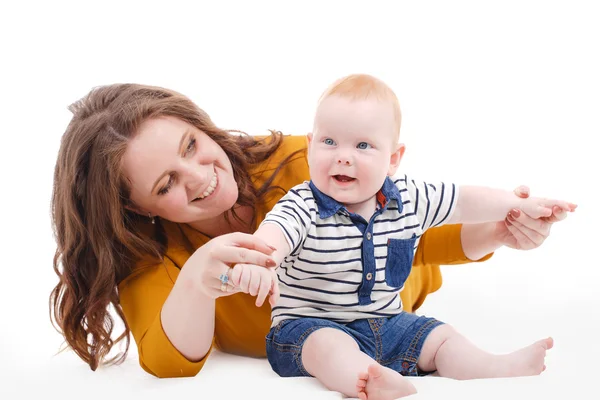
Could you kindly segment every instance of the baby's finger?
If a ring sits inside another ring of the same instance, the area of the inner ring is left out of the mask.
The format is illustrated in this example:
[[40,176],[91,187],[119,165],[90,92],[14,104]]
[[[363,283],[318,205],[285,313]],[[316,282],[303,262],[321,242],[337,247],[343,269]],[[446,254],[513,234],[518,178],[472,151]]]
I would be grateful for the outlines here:
[[552,215],[543,219],[548,223],[553,223],[561,221],[567,218],[567,211],[563,210],[561,207],[555,206],[554,205]]
[[243,271],[240,278],[239,285],[240,289],[245,293],[249,293],[249,286],[251,278],[251,270],[250,266],[246,265],[243,265]]
[[529,193],[530,193],[529,187],[525,186],[526,185],[521,185],[514,190],[515,195],[516,195],[521,198],[525,198],[529,197]]
[[242,275],[244,268],[244,264],[236,264],[232,269],[231,267],[230,282],[235,286],[239,286],[240,284],[241,275]]
[[258,294],[258,290],[260,285],[261,278],[261,274],[254,268],[249,269],[251,272],[251,276],[249,281],[248,292],[250,295],[255,296]]
[[269,293],[271,286],[271,280],[269,275],[267,274],[261,274],[261,280],[257,295],[256,304],[257,307],[261,307],[263,304],[266,298]]
[[537,219],[537,218],[548,217],[552,215],[552,208],[539,204],[541,205],[533,206],[531,210],[527,212],[531,217]]
[[271,269],[272,277],[273,275],[272,284],[270,290],[270,296],[269,301],[272,306],[275,306],[278,301],[280,297],[280,293],[278,276],[277,275],[274,269]]
[[575,204],[560,200],[549,199],[544,201],[544,206],[545,206],[551,209],[557,206],[561,208],[562,210],[567,211],[572,211],[574,210],[573,206],[576,208]]

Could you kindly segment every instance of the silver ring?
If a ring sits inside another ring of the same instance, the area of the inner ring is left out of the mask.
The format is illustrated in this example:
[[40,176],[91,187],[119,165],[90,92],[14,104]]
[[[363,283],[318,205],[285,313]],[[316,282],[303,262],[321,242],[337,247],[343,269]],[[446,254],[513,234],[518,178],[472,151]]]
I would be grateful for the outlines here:
[[229,273],[231,270],[231,268],[228,268],[228,271],[225,273],[220,275],[218,279],[219,279],[221,283],[220,290],[223,292],[227,292],[228,284],[230,280],[229,277]]

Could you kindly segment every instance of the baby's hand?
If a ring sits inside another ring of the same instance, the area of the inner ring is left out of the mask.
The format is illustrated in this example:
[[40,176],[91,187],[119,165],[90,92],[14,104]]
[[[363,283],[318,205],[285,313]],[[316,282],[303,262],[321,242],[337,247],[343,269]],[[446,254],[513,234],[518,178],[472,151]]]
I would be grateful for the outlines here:
[[279,297],[279,293],[278,278],[274,268],[270,268],[249,264],[236,264],[233,268],[231,275],[231,282],[242,291],[256,297],[256,307],[262,306],[267,295],[270,295],[269,300],[271,307],[275,305]]
[[556,206],[567,212],[573,212],[577,206],[575,204],[560,200],[532,197],[530,197],[522,200],[522,204],[519,208],[532,218],[536,219],[544,217],[550,217],[553,213],[552,208]]

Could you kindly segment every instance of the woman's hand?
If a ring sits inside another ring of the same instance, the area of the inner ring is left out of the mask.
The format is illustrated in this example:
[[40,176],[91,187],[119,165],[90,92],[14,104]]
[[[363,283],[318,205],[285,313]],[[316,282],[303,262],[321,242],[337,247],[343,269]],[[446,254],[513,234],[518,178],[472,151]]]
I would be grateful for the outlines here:
[[270,256],[275,249],[254,235],[237,232],[220,236],[211,240],[197,250],[193,254],[183,266],[179,279],[184,278],[187,283],[206,296],[215,299],[219,297],[230,295],[241,291],[231,283],[231,265],[245,263],[266,267],[275,267],[275,262]]
[[[535,219],[520,210],[512,209],[503,221],[480,224],[463,224],[461,231],[461,240],[464,253],[469,260],[478,260],[504,246],[515,249],[528,250],[539,247],[549,235],[552,224],[565,219],[568,213],[560,207],[552,207],[552,215]],[[529,187],[521,186],[514,190],[515,195],[524,198],[529,197]],[[572,212],[578,206],[568,203],[568,207]]]
[[236,233],[231,233],[213,239],[195,251],[184,264],[174,285],[162,308],[161,315],[161,322],[166,335],[174,346],[189,360],[198,361],[207,355],[214,337],[215,321],[215,298],[231,295],[240,291],[227,282],[223,285],[219,277],[230,277],[231,265],[246,262],[265,267],[274,267],[276,262],[270,257],[274,250],[261,239],[250,234]]
[[[515,249],[526,250],[537,248],[542,244],[549,235],[552,224],[564,220],[567,216],[567,211],[560,207],[554,206],[552,210],[552,215],[535,219],[520,210],[516,209],[511,210],[504,221],[496,223],[494,235],[499,244]],[[522,198],[529,198],[529,188],[526,186],[520,186],[514,190],[516,195]],[[577,205],[568,203],[572,213],[576,209]]]

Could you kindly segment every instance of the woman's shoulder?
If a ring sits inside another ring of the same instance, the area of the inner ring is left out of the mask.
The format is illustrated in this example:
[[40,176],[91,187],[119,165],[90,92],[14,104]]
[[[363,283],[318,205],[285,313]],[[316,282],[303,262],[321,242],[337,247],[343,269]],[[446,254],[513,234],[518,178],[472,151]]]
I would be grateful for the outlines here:
[[267,179],[279,168],[278,172],[275,179],[278,183],[272,182],[287,189],[303,181],[308,179],[307,142],[306,135],[285,135],[284,133],[280,144],[270,157],[252,169],[250,173],[255,186],[259,186],[266,179]]
[[269,182],[269,187],[276,189],[268,191],[262,198],[261,202],[256,205],[256,213],[259,223],[263,219],[267,212],[271,210],[278,200],[293,187],[301,183],[310,179],[307,156],[307,140],[306,135],[284,135],[280,144],[276,151],[266,160],[251,171],[251,178],[255,187],[261,187],[267,182]]
[[[262,170],[275,169],[290,156],[292,158],[287,161],[296,162],[302,162],[307,163],[307,144],[308,144],[306,135],[299,135],[281,134],[281,142],[277,149],[264,162],[259,165],[257,169]],[[266,140],[273,140],[273,136],[264,139]]]
[[285,153],[286,152],[291,153],[298,150],[306,150],[308,145],[307,135],[299,135],[283,134],[283,138],[281,146],[281,150]]

